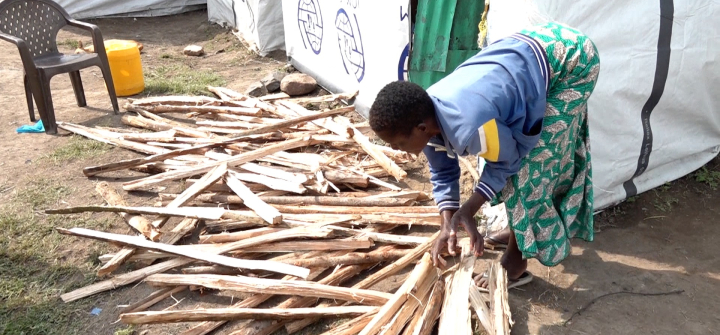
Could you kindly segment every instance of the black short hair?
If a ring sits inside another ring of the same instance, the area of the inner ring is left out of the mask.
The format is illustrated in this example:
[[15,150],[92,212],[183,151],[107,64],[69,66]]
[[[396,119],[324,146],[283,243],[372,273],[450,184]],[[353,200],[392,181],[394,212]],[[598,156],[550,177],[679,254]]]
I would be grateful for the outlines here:
[[410,82],[402,81],[395,81],[385,86],[378,94],[369,112],[369,122],[371,127],[375,132],[392,130],[403,135],[409,135],[413,128],[427,119],[435,116],[435,109],[432,100],[426,91],[418,85]]

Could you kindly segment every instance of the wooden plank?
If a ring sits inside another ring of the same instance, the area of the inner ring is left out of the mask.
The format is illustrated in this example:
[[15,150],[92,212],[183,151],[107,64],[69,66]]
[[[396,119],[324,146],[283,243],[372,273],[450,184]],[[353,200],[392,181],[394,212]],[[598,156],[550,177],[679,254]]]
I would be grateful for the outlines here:
[[99,269],[98,268],[97,275],[100,277],[104,276],[113,272],[117,269],[134,255],[136,251],[136,249],[132,247],[124,247],[119,251]]
[[353,229],[335,226],[329,226],[327,227],[343,234],[347,234],[360,237],[367,237],[376,242],[389,243],[400,245],[410,245],[414,246],[422,244],[430,239],[426,237],[403,235],[399,235],[383,233],[372,232]]
[[132,304],[121,309],[120,313],[127,313],[138,312],[143,311],[168,297],[169,297],[173,294],[178,293],[187,289],[187,286],[179,286],[177,287],[170,287],[161,289],[152,293],[146,297]]
[[340,239],[324,241],[295,241],[279,242],[271,244],[259,246],[243,249],[243,253],[255,252],[268,253],[287,252],[310,251],[325,251],[348,250],[367,249],[372,247],[375,245],[372,240],[365,238],[350,238],[346,239]]
[[267,166],[263,166],[253,163],[247,163],[239,166],[241,169],[275,178],[289,181],[290,182],[302,184],[308,181],[307,175],[300,173],[294,173],[285,171],[280,169],[274,168]]
[[[194,183],[184,191],[176,198],[165,207],[169,208],[178,208],[185,205],[194,199],[199,194],[203,192],[222,178],[227,172],[227,164],[223,163],[215,167],[204,175],[198,182]],[[168,217],[160,217],[152,222],[153,227],[162,227],[167,221]],[[176,232],[172,239],[177,239],[177,233],[186,232],[187,229],[183,229]],[[190,224],[187,222],[186,226]]]
[[282,214],[276,209],[263,201],[258,197],[240,181],[236,177],[234,171],[229,171],[225,178],[225,182],[233,191],[236,195],[242,199],[245,205],[251,209],[268,223],[273,224],[280,224],[283,220]]
[[323,267],[342,265],[372,264],[400,258],[407,254],[411,250],[396,249],[390,246],[384,246],[379,249],[367,253],[355,252],[347,254],[343,256],[337,256],[333,257],[327,256],[323,256],[314,258],[295,260],[287,260],[282,262],[306,268]]
[[415,319],[409,324],[404,333],[407,335],[430,335],[433,329],[437,319],[441,311],[442,302],[444,294],[445,286],[443,280],[437,280],[434,285],[432,292],[431,292],[427,303],[423,306],[421,313],[416,313]]
[[386,215],[401,214],[431,214],[427,216],[439,216],[437,206],[411,206],[389,207],[382,207],[380,206],[364,208],[360,208],[352,206],[322,206],[318,205],[298,206],[272,205],[283,213],[294,214],[334,213],[337,214],[373,214],[382,213]]
[[313,317],[351,317],[376,311],[379,307],[369,306],[343,306],[345,307],[311,308],[278,309],[232,308],[205,309],[182,311],[168,311],[144,312],[121,314],[120,319],[123,323],[130,324],[138,324],[205,321],[252,319],[299,319]]
[[219,106],[191,106],[169,105],[157,105],[149,106],[142,106],[142,108],[148,112],[157,113],[219,113],[239,115],[250,116],[259,116],[263,113],[260,108],[237,107]]
[[197,227],[199,220],[190,218],[185,218],[172,229],[169,234],[167,234],[163,237],[162,242],[166,244],[174,244],[181,240],[184,236],[188,234]]
[[[177,267],[184,266],[193,262],[193,259],[181,258],[177,258],[119,275],[113,278],[90,285],[61,295],[61,299],[66,302],[70,302],[99,293],[139,281],[152,274],[164,272]],[[225,253],[230,251],[283,240],[299,238],[320,238],[328,232],[318,231],[313,231],[301,228],[296,228],[292,229],[288,229],[274,233],[246,239],[219,250],[217,250],[217,254]]]
[[153,185],[166,181],[175,180],[189,177],[206,172],[218,165],[225,163],[232,167],[237,166],[280,151],[311,145],[314,142],[309,138],[299,138],[270,145],[266,147],[231,157],[223,161],[212,163],[204,164],[185,170],[167,172],[123,184],[124,190],[134,190]]
[[243,231],[228,233],[214,234],[210,234],[200,235],[199,239],[199,243],[222,243],[233,242],[280,231],[285,230],[281,228],[265,227],[260,228]]
[[493,327],[490,321],[490,311],[483,298],[481,293],[475,285],[471,285],[469,289],[470,304],[476,312],[477,317],[481,324],[488,334],[492,334]]
[[508,300],[508,294],[507,283],[508,281],[506,269],[497,261],[490,264],[488,282],[489,282],[488,291],[490,295],[490,319],[492,330],[491,335],[509,335],[512,321]]
[[359,334],[362,335],[369,335],[376,334],[387,322],[391,320],[394,315],[407,300],[408,298],[417,288],[418,283],[424,278],[430,275],[432,271],[436,271],[432,265],[430,254],[425,253],[421,261],[416,266],[408,278],[389,300],[382,307],[370,322]]
[[274,279],[239,276],[207,275],[154,274],[144,280],[149,284],[155,286],[195,285],[215,289],[237,291],[241,292],[286,295],[293,295],[310,297],[336,299],[371,305],[380,305],[385,303],[392,295],[382,292],[324,285],[313,282],[301,281],[289,281]]
[[79,207],[71,207],[59,209],[51,209],[45,210],[45,214],[73,214],[87,212],[121,212],[133,214],[157,215],[170,216],[175,216],[209,220],[219,220],[229,211],[219,208],[188,207],[174,208],[139,207],[109,206],[81,206]]
[[127,140],[123,140],[116,138],[111,138],[101,135],[97,130],[87,127],[65,122],[58,122],[57,126],[62,129],[88,138],[119,147],[138,152],[151,155],[158,154],[167,153],[169,150]]
[[353,288],[361,288],[365,289],[369,288],[388,277],[393,275],[400,271],[410,264],[424,255],[432,246],[435,240],[439,236],[440,232],[436,232],[429,240],[413,249],[412,251],[391,264],[386,266],[353,286]]
[[286,191],[294,193],[301,194],[305,193],[307,190],[300,182],[294,181],[289,181],[275,178],[264,175],[252,173],[237,173],[236,171],[235,176],[238,180],[259,184],[266,186],[271,189],[275,190],[279,190]]
[[62,234],[91,238],[105,241],[109,241],[135,247],[158,251],[216,264],[232,267],[255,270],[263,270],[297,276],[305,279],[309,273],[309,269],[281,263],[268,261],[250,260],[246,260],[196,251],[191,251],[181,247],[148,241],[134,237],[129,236],[95,231],[82,228],[76,228],[68,229],[56,228],[56,230]]
[[[366,198],[327,196],[267,196],[259,195],[260,199],[269,204],[296,205],[313,205],[336,206],[345,206],[362,207],[375,206],[398,207],[411,205],[415,200],[411,198],[376,198],[370,199]],[[212,203],[243,204],[242,198],[236,196],[214,193],[207,193],[199,195],[196,199],[198,201]],[[175,194],[160,193],[161,199],[175,199],[179,195]]]
[[472,284],[472,274],[476,258],[470,247],[469,243],[464,243],[462,247],[462,255],[459,267],[455,272],[453,276],[453,282],[447,292],[448,298],[447,300],[448,304],[443,307],[443,311],[440,317],[439,326],[439,333],[444,334],[467,334],[471,333],[472,329],[468,329],[468,325],[466,321],[469,316],[468,302],[469,300],[469,288]]
[[105,172],[122,170],[154,162],[163,161],[167,159],[184,155],[196,153],[201,153],[208,150],[218,145],[213,144],[190,148],[188,149],[180,149],[141,158],[124,160],[112,163],[97,166],[87,167],[83,169],[84,175],[90,177]]
[[352,139],[356,141],[368,155],[370,155],[384,169],[399,181],[403,180],[407,177],[407,173],[401,168],[383,152],[379,150],[369,140],[369,138],[353,127],[349,127],[348,129]]

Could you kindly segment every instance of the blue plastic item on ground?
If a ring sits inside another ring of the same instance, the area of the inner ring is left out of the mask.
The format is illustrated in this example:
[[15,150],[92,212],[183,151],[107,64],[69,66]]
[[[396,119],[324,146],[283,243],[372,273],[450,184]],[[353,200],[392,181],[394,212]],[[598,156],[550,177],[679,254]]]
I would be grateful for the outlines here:
[[41,133],[45,132],[45,129],[43,124],[41,120],[36,123],[37,124],[31,125],[24,125],[16,129],[17,133]]

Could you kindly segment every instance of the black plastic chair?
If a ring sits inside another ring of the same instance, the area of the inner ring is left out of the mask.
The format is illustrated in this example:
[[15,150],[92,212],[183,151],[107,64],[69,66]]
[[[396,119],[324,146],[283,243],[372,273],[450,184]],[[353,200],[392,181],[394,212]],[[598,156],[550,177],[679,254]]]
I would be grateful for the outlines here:
[[[29,113],[31,121],[36,121],[33,105],[33,96],[38,108],[39,113],[47,134],[56,134],[57,130],[50,88],[50,79],[57,74],[69,73],[78,106],[82,107],[87,106],[79,70],[93,66],[98,66],[102,72],[115,114],[119,113],[119,108],[101,32],[97,26],[74,20],[70,16],[62,7],[50,0],[0,0],[0,39],[14,43],[19,50],[24,69],[24,83]],[[96,53],[82,54],[63,54],[58,51],[56,41],[59,30],[67,25],[80,28],[91,32]]]

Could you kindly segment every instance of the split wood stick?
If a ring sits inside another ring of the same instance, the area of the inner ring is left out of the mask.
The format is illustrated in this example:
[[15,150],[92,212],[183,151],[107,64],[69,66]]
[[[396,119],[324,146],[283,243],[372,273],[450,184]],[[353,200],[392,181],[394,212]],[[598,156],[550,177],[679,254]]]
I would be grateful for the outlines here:
[[245,273],[239,269],[215,265],[210,265],[208,266],[197,266],[189,267],[181,269],[182,274],[207,274],[230,275],[236,275]]
[[491,313],[482,296],[482,294],[475,285],[470,285],[469,291],[470,303],[472,307],[475,311],[479,321],[488,334],[492,334],[492,325],[490,321],[490,317]]
[[[171,269],[192,263],[193,259],[181,258],[177,258],[117,276],[108,280],[102,281],[61,295],[61,299],[65,302],[69,302],[139,281],[150,275],[167,271]],[[301,238],[320,238],[328,232],[313,230],[309,230],[301,228],[295,228],[293,229],[288,229],[274,233],[247,239],[232,244],[231,248],[227,248],[218,250],[218,254],[257,245],[290,239]]]
[[[289,205],[293,204],[302,205],[348,206],[358,207],[381,206],[407,206],[412,204],[415,200],[411,198],[380,198],[370,199],[359,197],[313,196],[260,196],[260,199],[269,204],[278,204]],[[205,193],[196,198],[197,201],[212,203],[243,204],[242,199],[237,196],[214,193]],[[174,199],[179,195],[163,193],[160,195],[163,200],[168,199]]]
[[174,130],[180,134],[192,137],[201,138],[208,138],[217,137],[216,135],[200,130],[189,124],[175,121],[167,118],[162,117],[147,111],[139,108],[135,108],[134,111],[140,116],[146,118],[143,122],[154,122],[161,125],[165,125],[170,126]]
[[259,97],[260,100],[265,101],[269,101],[281,99],[286,99],[291,97],[287,94],[283,92],[278,92],[280,93],[271,94]]
[[390,260],[398,259],[407,254],[411,250],[393,249],[379,249],[366,253],[354,252],[346,255],[337,257],[323,256],[314,258],[297,260],[287,260],[282,262],[306,268],[313,267],[328,267],[340,265],[374,264]]
[[176,135],[176,131],[171,129],[171,130],[164,131],[152,133],[126,133],[121,135],[120,138],[121,139],[142,142],[148,142],[152,141],[161,142],[173,142]]
[[[324,128],[332,132],[344,137],[349,138],[349,135],[347,127],[336,122],[330,119],[319,119],[312,122],[314,124],[319,127]],[[301,116],[308,116],[318,114],[317,112],[307,110],[307,109],[295,103],[288,101],[279,101],[278,103],[291,111]],[[345,107],[349,110],[354,110],[354,105],[349,107]]]
[[220,243],[233,242],[280,231],[285,230],[281,228],[265,227],[260,228],[244,231],[228,233],[214,234],[210,234],[200,235],[199,239],[199,243]]
[[432,216],[439,216],[437,206],[415,206],[393,207],[382,207],[378,206],[374,207],[361,208],[349,206],[322,206],[318,205],[300,206],[296,206],[274,205],[274,207],[281,211],[282,213],[299,214],[325,213],[348,214],[370,214],[383,213],[387,215],[402,214],[432,214]]
[[221,113],[250,116],[259,116],[263,113],[260,108],[237,107],[217,106],[184,106],[162,105],[156,105],[152,106],[143,106],[143,108],[149,112],[156,113]]
[[479,176],[477,169],[475,169],[467,158],[461,156],[457,156],[459,161],[465,168],[470,174],[475,182],[478,182],[480,177]]
[[295,241],[279,242],[271,244],[243,249],[243,253],[257,252],[266,253],[288,252],[309,251],[325,251],[348,250],[367,249],[374,246],[373,240],[366,238],[348,238],[346,239],[341,239],[325,241]]
[[383,292],[353,289],[319,284],[315,282],[299,281],[286,281],[282,280],[241,276],[201,275],[156,274],[147,277],[145,281],[150,285],[157,286],[196,285],[214,289],[238,291],[240,292],[285,295],[293,295],[309,297],[335,299],[373,305],[380,305],[385,303],[392,295]]
[[168,297],[176,293],[186,290],[189,286],[180,286],[176,287],[170,287],[161,289],[156,291],[152,293],[146,297],[136,302],[121,309],[120,313],[127,313],[138,312],[143,311]]
[[424,278],[430,275],[434,271],[436,271],[432,265],[430,254],[425,253],[422,259],[417,265],[404,283],[382,307],[370,322],[359,334],[366,335],[376,334],[394,315],[398,310],[407,300],[411,293],[417,289],[417,285]]
[[244,101],[248,99],[249,97],[243,94],[227,88],[223,87],[219,87],[207,86],[208,90],[213,93],[218,94],[218,92],[224,96],[226,96],[235,101]]
[[62,234],[70,235],[120,243],[125,245],[163,252],[215,264],[245,269],[258,270],[263,270],[297,276],[305,279],[309,273],[308,269],[281,263],[268,261],[250,260],[245,260],[203,252],[196,251],[192,251],[172,245],[166,245],[124,235],[100,232],[81,228],[64,229],[60,228],[55,229]]
[[431,271],[429,275],[421,279],[416,286],[416,290],[409,293],[411,295],[387,325],[385,325],[380,333],[382,335],[399,335],[402,330],[411,319],[415,313],[420,314],[421,311],[416,312],[420,306],[424,306],[427,302],[430,292],[437,281],[439,276],[437,271]]
[[[339,326],[333,328],[321,334],[322,335],[355,335],[359,333],[373,318],[376,314],[376,312],[370,312],[349,321]],[[288,334],[291,334],[295,332],[288,331]]]
[[166,105],[186,106],[191,105],[200,106],[213,105],[218,106],[222,104],[222,101],[214,98],[199,96],[163,96],[161,97],[149,97],[137,99],[128,99],[129,103],[136,106],[143,106]]
[[209,220],[217,220],[222,218],[227,211],[221,208],[210,208],[192,207],[170,208],[140,207],[106,206],[81,206],[79,207],[71,207],[59,209],[49,209],[44,212],[48,214],[73,214],[87,212],[123,212],[133,214],[176,216]]
[[335,170],[328,170],[323,173],[327,180],[336,184],[351,184],[357,187],[363,188],[367,188],[369,184],[368,177],[362,176],[355,173],[343,171]]
[[137,249],[130,247],[124,247],[119,251],[98,270],[97,274],[99,277],[104,276],[113,272],[119,268],[123,264],[131,258],[135,253]]
[[288,101],[298,104],[305,104],[325,102],[334,102],[353,99],[360,91],[355,91],[353,92],[341,93],[314,97],[300,98],[288,99]]
[[276,209],[263,201],[248,188],[239,180],[238,180],[233,171],[229,171],[225,177],[225,182],[233,191],[236,195],[242,199],[245,205],[251,209],[268,223],[273,224],[280,224],[283,220],[282,214]]
[[[155,229],[146,218],[136,215],[132,215],[125,213],[118,213],[130,227],[144,236],[153,241],[157,241],[160,236],[160,232]],[[127,206],[127,204],[120,194],[106,182],[102,181],[96,185],[95,189],[97,193],[99,193],[108,204],[112,206]]]
[[311,115],[306,115],[262,127],[247,130],[243,132],[234,135],[233,137],[242,137],[259,134],[274,132],[306,122],[325,118],[347,112],[353,110],[348,108],[340,108],[320,113],[314,113]]
[[133,190],[157,184],[166,181],[190,177],[198,174],[207,172],[219,164],[226,163],[230,166],[237,166],[280,151],[311,145],[314,141],[310,138],[299,138],[282,142],[238,155],[219,162],[205,164],[185,170],[168,172],[123,184],[123,188],[127,190]]
[[[203,192],[212,185],[222,178],[227,172],[227,164],[220,164],[205,174],[198,182],[194,183],[189,187],[175,199],[166,206],[168,208],[178,208],[185,205],[194,199],[199,194]],[[191,224],[185,221],[185,225],[175,231],[171,239],[179,239],[177,235],[183,232],[183,234],[180,238],[190,229],[185,228]],[[167,221],[168,217],[160,217],[152,222],[152,225],[159,228],[163,226]]]
[[365,224],[380,223],[396,225],[406,225],[410,226],[415,225],[440,226],[440,216],[436,214],[426,214],[422,213],[416,214],[392,214],[388,215],[382,214],[293,214],[283,213],[286,220],[293,220],[307,222],[314,222],[320,220],[324,221],[343,218],[351,220],[353,224],[361,225]]
[[[273,322],[266,320],[261,321],[256,321],[231,334],[234,335],[269,335],[289,324],[289,320],[282,322]],[[349,279],[357,275],[370,266],[362,266],[356,265],[354,266],[346,266],[336,270],[324,278],[318,281],[319,284],[337,286]],[[318,299],[310,297],[292,297],[277,305],[276,308],[302,308],[311,307]],[[295,320],[295,322],[301,322],[305,320],[314,320],[312,319]]]
[[172,229],[170,233],[164,236],[162,242],[166,244],[174,244],[181,240],[182,238],[196,228],[200,220],[189,218],[185,218]]
[[376,148],[375,145],[370,142],[367,136],[366,136],[356,129],[350,126],[348,129],[351,135],[352,139],[356,141],[363,149],[370,156],[398,181],[402,181],[407,177],[407,173],[381,151]]
[[376,242],[397,244],[398,245],[419,245],[426,242],[430,239],[426,237],[403,235],[398,235],[383,233],[372,232],[335,226],[328,226],[328,228],[332,229],[342,234],[346,234],[361,237],[367,237]]
[[255,173],[260,174],[279,179],[285,180],[302,184],[308,181],[307,175],[300,173],[295,173],[289,172],[279,169],[266,166],[262,166],[254,163],[247,163],[239,166],[241,169]]
[[489,270],[488,283],[488,291],[490,295],[490,319],[492,330],[491,335],[509,335],[512,323],[511,314],[508,301],[507,276],[507,272],[498,261],[491,263]]
[[344,306],[344,307],[311,308],[277,309],[235,308],[205,309],[198,310],[143,312],[121,314],[120,319],[123,323],[132,324],[168,323],[173,322],[209,321],[222,320],[251,319],[299,319],[311,317],[351,317],[379,310],[376,306]]
[[85,137],[91,139],[108,144],[134,151],[146,154],[160,154],[168,152],[169,150],[131,141],[108,137],[100,134],[91,128],[64,122],[57,122],[58,127],[65,130]]
[[154,162],[163,161],[167,159],[184,155],[196,153],[201,153],[210,149],[216,145],[214,144],[184,149],[179,149],[160,154],[140,158],[124,160],[117,162],[96,166],[87,167],[82,170],[84,174],[89,177],[105,172],[121,170]]
[[433,329],[441,310],[442,303],[445,285],[443,280],[436,280],[434,286],[426,303],[422,307],[421,313],[416,313],[414,318],[403,333],[405,335],[430,335]]
[[447,293],[447,304],[443,306],[443,311],[440,317],[439,326],[439,333],[444,334],[467,334],[471,333],[472,329],[467,329],[468,325],[466,321],[469,316],[468,302],[469,298],[469,288],[472,284],[472,274],[476,258],[471,249],[469,243],[464,243],[462,247],[462,255],[459,267],[455,272],[453,276],[453,281]]
[[275,190],[279,190],[291,192],[298,194],[303,194],[308,190],[299,182],[295,181],[291,182],[286,180],[278,179],[264,175],[252,173],[235,173],[235,177],[239,180],[259,184],[264,185],[271,189]]
[[[226,323],[226,321],[205,321],[182,333],[182,335],[206,335]],[[230,308],[252,308],[256,307],[274,296],[270,294],[256,294],[235,304]],[[300,258],[317,256],[318,253],[312,252],[308,253],[304,253],[298,256]],[[286,276],[281,279],[284,280],[295,280],[298,278],[291,276]],[[276,261],[287,256],[279,256],[271,259]],[[313,279],[314,272],[311,272],[309,279]]]
[[383,268],[354,285],[353,288],[362,288],[367,289],[388,277],[395,274],[425,254],[432,246],[435,240],[439,236],[440,232],[436,232],[429,240],[413,249],[413,250],[393,263]]

